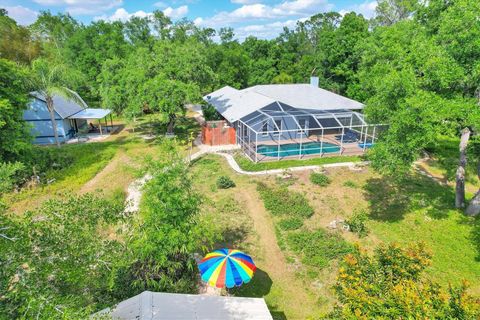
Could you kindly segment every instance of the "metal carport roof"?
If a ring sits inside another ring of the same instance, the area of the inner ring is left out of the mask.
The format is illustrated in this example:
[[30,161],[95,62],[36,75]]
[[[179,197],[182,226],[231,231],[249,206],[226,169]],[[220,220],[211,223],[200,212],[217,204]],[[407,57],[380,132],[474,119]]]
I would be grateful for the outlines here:
[[92,316],[93,319],[104,319],[101,317],[110,314],[110,318],[116,319],[163,320],[183,320],[187,319],[200,320],[271,320],[272,317],[263,298],[226,297],[222,296],[195,295],[191,294],[177,294],[145,291],[143,293],[119,303],[116,307],[111,310],[104,310]]
[[111,113],[111,109],[102,109],[86,108],[68,117],[70,119],[101,119],[105,117]]

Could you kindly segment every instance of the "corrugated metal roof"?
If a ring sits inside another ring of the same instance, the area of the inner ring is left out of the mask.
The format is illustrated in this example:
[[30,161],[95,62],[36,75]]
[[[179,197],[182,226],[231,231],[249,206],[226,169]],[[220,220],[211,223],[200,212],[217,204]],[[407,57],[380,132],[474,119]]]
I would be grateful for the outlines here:
[[111,109],[99,109],[88,108],[81,110],[81,111],[70,116],[67,118],[76,119],[101,119],[111,113]]
[[[71,100],[59,95],[54,95],[53,100],[54,108],[56,112],[60,115],[60,117],[64,119],[74,114],[79,112],[88,107],[81,97],[75,91],[71,91],[76,97],[78,101]],[[42,101],[46,101],[44,96],[35,90],[34,92],[29,93],[34,97]]]
[[309,84],[280,84],[278,85],[260,85],[240,90],[235,89],[227,86],[212,93],[204,97],[204,100],[213,105],[220,114],[226,119],[231,122],[236,121],[255,111],[277,102],[285,104],[295,108],[315,110],[336,110],[340,109],[359,110],[364,108],[364,104]]
[[[116,306],[111,313],[112,318],[125,320],[129,319],[168,320],[182,319],[209,320],[271,320],[272,318],[264,300],[260,298],[252,298],[230,297],[163,293],[146,291],[138,295],[122,302]],[[107,313],[107,311],[103,311],[99,315]]]

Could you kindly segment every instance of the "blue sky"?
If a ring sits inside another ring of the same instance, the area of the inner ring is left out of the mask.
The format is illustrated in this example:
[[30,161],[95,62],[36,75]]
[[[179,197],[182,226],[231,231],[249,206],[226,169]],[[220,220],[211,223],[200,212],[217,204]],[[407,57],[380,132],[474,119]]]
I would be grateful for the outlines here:
[[237,35],[241,39],[249,35],[254,35],[260,38],[273,38],[282,30],[284,26],[293,27],[298,20],[305,19],[316,13],[335,10],[342,13],[353,11],[360,13],[367,17],[372,17],[376,6],[376,0],[150,0],[130,1],[126,0],[0,0],[0,7],[6,8],[10,16],[22,24],[27,25],[33,22],[39,11],[44,10],[49,10],[53,12],[68,12],[78,20],[87,23],[100,19],[107,20],[127,20],[131,15],[146,16],[155,10],[161,10],[175,21],[185,17],[193,21],[200,26],[218,28],[226,26],[233,27]]

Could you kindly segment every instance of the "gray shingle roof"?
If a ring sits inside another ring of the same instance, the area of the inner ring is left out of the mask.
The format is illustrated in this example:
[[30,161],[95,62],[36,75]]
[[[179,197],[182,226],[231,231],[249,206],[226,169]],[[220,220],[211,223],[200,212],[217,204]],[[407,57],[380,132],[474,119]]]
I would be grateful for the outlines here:
[[213,105],[220,114],[226,119],[231,122],[236,121],[255,111],[277,102],[286,104],[295,108],[317,110],[336,110],[340,109],[357,110],[364,109],[364,104],[309,84],[279,84],[277,85],[260,85],[240,90],[235,89],[227,86],[212,93],[204,97],[204,100]]
[[[55,110],[59,115],[63,119],[64,119],[74,114],[79,112],[88,107],[81,97],[76,92],[72,91],[78,101],[71,100],[59,95],[54,95],[53,100]],[[29,93],[34,97],[40,100],[45,101],[45,96],[36,91]]]

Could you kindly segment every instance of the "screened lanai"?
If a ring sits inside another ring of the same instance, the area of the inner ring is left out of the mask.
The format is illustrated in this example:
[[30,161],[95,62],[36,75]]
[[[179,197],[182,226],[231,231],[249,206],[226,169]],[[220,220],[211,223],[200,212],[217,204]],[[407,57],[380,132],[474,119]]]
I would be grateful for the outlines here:
[[269,106],[258,110],[239,120],[236,125],[237,142],[249,158],[255,162],[295,158],[303,158],[334,155],[360,155],[373,145],[382,126],[369,124],[365,120],[364,116],[358,112],[346,109],[330,110],[317,110],[293,108],[277,102]]

